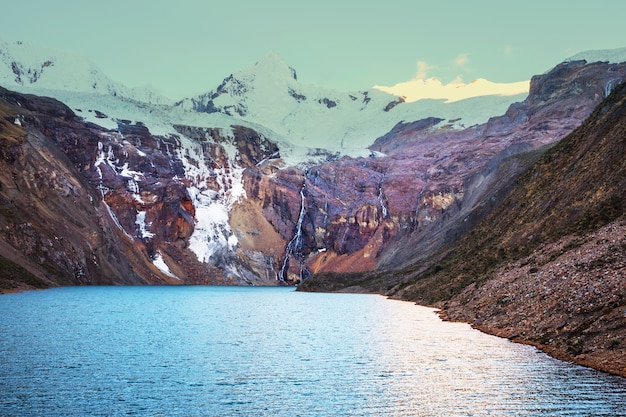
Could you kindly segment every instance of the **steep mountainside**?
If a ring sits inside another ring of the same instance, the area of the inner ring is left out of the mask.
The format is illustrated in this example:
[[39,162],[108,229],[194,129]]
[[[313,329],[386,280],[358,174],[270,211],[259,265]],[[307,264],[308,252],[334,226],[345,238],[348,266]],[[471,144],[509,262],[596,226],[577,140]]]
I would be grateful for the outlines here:
[[[626,85],[622,85],[610,98],[603,102],[583,125],[549,151],[519,179],[516,186],[506,200],[494,210],[456,246],[451,256],[437,265],[431,272],[432,278],[438,285],[428,285],[423,274],[412,291],[430,303],[446,299],[477,280],[485,280],[494,267],[508,260],[517,260],[529,255],[536,248],[565,236],[590,233],[623,216],[626,198],[623,187],[626,180],[624,152],[626,152],[626,102],[625,96]],[[460,264],[455,261],[465,257],[472,258]],[[408,295],[410,290],[406,286],[402,292]],[[583,243],[580,242],[569,245],[575,247]],[[432,288],[427,292],[422,292],[422,288]]]
[[228,224],[228,205],[240,198],[243,190],[237,180],[244,169],[277,152],[276,147],[251,131],[237,126],[226,132],[177,126],[178,130],[193,136],[152,136],[143,125],[120,120],[118,130],[112,131],[84,122],[66,106],[53,99],[19,94],[0,89],[2,157],[0,185],[1,256],[7,267],[2,270],[3,287],[19,287],[22,281],[34,286],[92,284],[168,283],[241,284],[268,284],[265,280],[252,273],[236,253],[237,240]]
[[135,271],[124,252],[132,252],[126,242],[117,235],[115,225],[108,216],[102,216],[103,205],[98,204],[100,197],[79,173],[65,154],[39,129],[29,127],[41,124],[41,118],[54,120],[54,123],[66,123],[77,136],[86,131],[71,125],[72,111],[52,100],[38,99],[31,100],[0,90],[0,214],[0,261],[2,265],[0,276],[0,288],[20,287],[24,285],[39,287],[61,284],[147,283]]
[[[388,291],[391,296],[441,306],[446,317],[474,323],[480,329],[519,341],[534,344],[554,355],[621,375],[626,374],[626,85],[622,84],[609,98],[602,103],[582,126],[555,146],[519,178],[515,187],[504,201],[467,235],[438,255],[392,273],[401,283]],[[382,278],[370,274],[370,282]],[[369,282],[364,280],[359,284],[366,286]]]

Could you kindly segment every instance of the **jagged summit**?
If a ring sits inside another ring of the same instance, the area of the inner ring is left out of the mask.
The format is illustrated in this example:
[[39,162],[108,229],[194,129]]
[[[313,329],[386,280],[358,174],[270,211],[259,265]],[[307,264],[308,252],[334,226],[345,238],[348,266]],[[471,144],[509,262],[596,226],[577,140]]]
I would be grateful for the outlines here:
[[[275,107],[279,99],[282,95],[299,89],[295,70],[283,61],[279,54],[275,52],[270,52],[248,68],[235,72],[225,78],[217,88],[194,99],[185,99],[177,104],[185,108],[207,113],[214,113],[218,112],[233,116],[248,116],[251,102],[257,101],[266,101],[260,106],[269,107]],[[251,109],[254,114],[255,109]]]
[[525,93],[507,97],[489,96],[447,104],[442,100],[422,100],[407,104],[403,98],[373,88],[355,92],[343,92],[301,83],[297,78],[296,71],[281,59],[278,53],[270,52],[248,68],[231,74],[215,89],[199,96],[182,100],[175,105],[182,109],[211,114],[224,114],[267,127],[295,146],[305,146],[345,154],[369,154],[367,147],[401,121],[409,122],[435,116],[441,118],[448,127],[461,128],[483,123],[493,116],[503,113],[510,104],[524,99]]
[[268,76],[274,78],[291,78],[297,81],[297,77],[296,70],[288,65],[282,58],[279,53],[272,51],[270,52],[257,61],[253,67],[255,75]]

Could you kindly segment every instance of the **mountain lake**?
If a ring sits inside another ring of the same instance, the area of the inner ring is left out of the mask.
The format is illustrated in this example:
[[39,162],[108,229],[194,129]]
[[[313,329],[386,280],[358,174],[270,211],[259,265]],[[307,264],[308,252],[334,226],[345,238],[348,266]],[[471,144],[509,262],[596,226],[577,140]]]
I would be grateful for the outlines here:
[[555,359],[531,347],[481,333],[466,324],[441,321],[433,309],[376,295],[301,293],[285,287],[152,287],[69,287],[0,295],[0,416],[446,416],[626,416],[626,380]]

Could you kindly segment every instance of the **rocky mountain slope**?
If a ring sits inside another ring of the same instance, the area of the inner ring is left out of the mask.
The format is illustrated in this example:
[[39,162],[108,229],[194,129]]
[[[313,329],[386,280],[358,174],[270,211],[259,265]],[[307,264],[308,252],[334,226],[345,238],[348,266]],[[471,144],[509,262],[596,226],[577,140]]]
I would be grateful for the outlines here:
[[[218,129],[210,131],[182,126],[176,128],[196,138],[152,136],[144,125],[122,121],[114,132],[85,122],[66,106],[53,99],[21,94],[0,89],[2,156],[0,187],[1,255],[6,266],[2,271],[3,287],[94,284],[180,283],[193,284],[269,284],[250,272],[233,251],[236,244],[224,206],[239,198],[238,184],[224,181],[237,177],[247,165],[254,165],[276,151],[276,147],[248,129],[235,127],[224,137]],[[230,161],[224,147],[229,147],[236,160]]]
[[2,264],[0,283],[2,288],[20,287],[25,284],[36,287],[64,284],[145,283],[123,252],[132,251],[116,233],[116,227],[109,216],[103,216],[101,211],[105,207],[96,203],[100,197],[57,145],[48,139],[41,128],[43,118],[55,124],[65,123],[74,137],[89,132],[85,127],[71,124],[72,112],[54,100],[26,97],[0,90],[0,206],[0,260]]
[[[624,216],[626,203],[626,84],[622,86],[601,105],[583,126],[564,140],[526,173],[510,197],[478,228],[464,241],[459,253],[475,253],[477,261],[473,268],[492,279],[481,285],[485,278],[467,286],[446,305],[451,318],[477,321],[486,330],[538,344],[563,356],[626,376],[626,233]],[[439,283],[456,274],[455,280],[465,280],[468,276],[442,267],[438,276],[430,277]],[[417,290],[404,288],[405,293]]]
[[477,237],[488,228],[497,231],[497,239],[488,244],[482,238],[475,242],[486,257],[505,256],[507,263],[498,262],[487,269],[493,271],[493,278],[484,285],[466,289],[450,302],[448,311],[451,317],[482,322],[486,330],[536,343],[563,356],[626,376],[626,231],[624,218],[626,203],[626,86],[622,85],[594,114],[583,126],[563,141],[524,176],[519,187],[476,233]]

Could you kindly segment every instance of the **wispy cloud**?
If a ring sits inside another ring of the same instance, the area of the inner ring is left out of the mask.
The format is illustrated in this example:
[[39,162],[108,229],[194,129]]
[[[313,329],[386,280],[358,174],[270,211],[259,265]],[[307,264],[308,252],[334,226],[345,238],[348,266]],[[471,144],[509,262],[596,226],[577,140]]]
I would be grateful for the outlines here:
[[507,44],[507,45],[504,46],[503,51],[503,55],[508,58],[510,58],[514,56],[513,48],[512,46]]
[[418,61],[417,64],[417,70],[415,78],[417,80],[423,80],[427,78],[427,73],[434,68],[433,66],[429,65],[424,61]]
[[[480,77],[466,84],[459,74],[451,81],[445,85],[439,78],[429,75],[430,71],[438,67],[430,65],[423,61],[418,61],[416,75],[411,80],[399,83],[392,86],[384,86],[376,85],[372,88],[391,94],[402,97],[409,103],[423,99],[441,99],[448,103],[478,96],[494,95],[507,96],[528,93],[530,84],[529,80],[511,83],[495,83]],[[453,59],[454,68],[463,72],[468,72],[469,54],[463,53]],[[511,45],[506,45],[502,51],[505,55],[513,53]],[[449,71],[453,68],[445,68]]]
[[453,61],[455,65],[459,67],[463,67],[468,63],[469,59],[469,55],[467,54],[460,54]]

